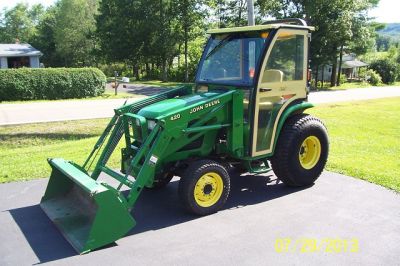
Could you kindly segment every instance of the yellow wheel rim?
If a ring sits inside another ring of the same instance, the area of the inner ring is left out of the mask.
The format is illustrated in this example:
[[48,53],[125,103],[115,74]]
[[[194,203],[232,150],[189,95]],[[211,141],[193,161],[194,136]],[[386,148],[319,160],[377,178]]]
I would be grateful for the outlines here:
[[197,204],[202,207],[209,207],[215,204],[220,198],[222,194],[223,190],[223,181],[220,175],[214,172],[209,172],[200,177],[195,186],[194,191],[194,198]]
[[318,162],[320,158],[321,154],[321,144],[318,138],[314,136],[310,136],[305,139],[301,145],[299,152],[299,160],[302,167],[306,169],[310,169],[314,167]]

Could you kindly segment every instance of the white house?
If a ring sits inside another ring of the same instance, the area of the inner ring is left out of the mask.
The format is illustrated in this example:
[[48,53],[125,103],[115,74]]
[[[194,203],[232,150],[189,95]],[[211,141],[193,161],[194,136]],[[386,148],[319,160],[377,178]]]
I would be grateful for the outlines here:
[[[348,55],[343,55],[342,62],[342,74],[346,75],[347,78],[350,79],[358,78],[358,73],[360,68],[362,67],[366,67],[369,65],[357,59],[355,54],[346,54]],[[332,65],[325,65],[319,68],[318,79],[320,80],[329,81],[331,77],[332,71]],[[337,72],[338,70],[338,66],[337,66]]]
[[0,44],[0,68],[2,69],[23,67],[38,68],[40,67],[39,57],[43,55],[40,51],[28,44],[20,44]]

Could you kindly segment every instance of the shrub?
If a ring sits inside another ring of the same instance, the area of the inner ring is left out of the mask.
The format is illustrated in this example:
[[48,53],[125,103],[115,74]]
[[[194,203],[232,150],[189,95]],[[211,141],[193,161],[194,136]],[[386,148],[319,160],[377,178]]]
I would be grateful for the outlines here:
[[132,68],[123,63],[113,63],[111,64],[102,64],[98,66],[101,71],[108,77],[114,77],[114,72],[117,71],[120,78],[124,76],[127,77],[132,77]]
[[382,79],[380,75],[375,71],[371,69],[369,69],[363,73],[363,76],[367,82],[368,81],[371,84],[375,86],[380,84],[382,83]]
[[389,59],[378,59],[370,64],[369,69],[371,69],[375,71],[381,76],[383,84],[384,83],[389,84],[395,82],[397,77],[398,71],[398,66],[396,63]]
[[59,99],[78,98],[91,97],[101,95],[105,89],[106,76],[99,69],[93,68],[51,68],[41,69],[21,68],[19,69],[4,69],[0,70],[0,101],[44,99]]
[[[185,80],[185,67],[184,65],[178,66],[180,67],[170,69],[168,76],[169,80],[174,81],[180,82],[184,82]],[[196,72],[197,64],[195,63],[189,63],[188,66],[188,80],[189,82],[194,80]]]
[[348,82],[347,78],[345,74],[341,74],[340,77],[340,84],[343,84]]
[[397,69],[398,73],[397,77],[397,81],[400,81],[400,51],[396,59]]

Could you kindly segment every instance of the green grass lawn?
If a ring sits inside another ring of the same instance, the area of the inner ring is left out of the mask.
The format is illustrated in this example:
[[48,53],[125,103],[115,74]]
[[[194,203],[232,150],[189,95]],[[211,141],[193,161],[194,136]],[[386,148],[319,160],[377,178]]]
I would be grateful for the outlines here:
[[[48,158],[54,158],[61,157],[82,164],[88,155],[95,143],[110,119],[97,119],[95,120],[85,120],[30,124],[14,126],[6,126],[0,127],[0,183],[21,180],[25,180],[43,177],[48,177],[50,173],[50,168],[46,160]],[[117,151],[110,161],[111,167],[118,167],[120,154]]]
[[[400,192],[400,125],[398,121],[400,117],[400,98],[386,99],[324,105],[320,105],[308,112],[322,118],[327,125],[330,136],[331,148],[327,169],[336,172],[364,179]],[[51,170],[46,161],[48,157],[61,157],[82,164],[107,123],[108,119],[71,121],[0,127],[0,182],[6,182],[30,179],[49,176]],[[118,150],[111,159],[110,166],[118,168],[120,156]]]
[[322,119],[327,126],[330,137],[331,148],[327,168],[328,170],[360,178],[395,190],[400,192],[400,126],[399,122],[400,116],[400,98],[385,99],[336,104],[322,105],[308,111],[310,113]]

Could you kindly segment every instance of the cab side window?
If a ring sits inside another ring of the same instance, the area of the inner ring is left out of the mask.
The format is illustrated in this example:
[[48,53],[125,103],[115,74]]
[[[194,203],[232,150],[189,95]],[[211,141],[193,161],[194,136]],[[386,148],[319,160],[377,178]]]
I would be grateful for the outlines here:
[[269,56],[268,62],[267,62],[262,80],[262,82],[279,82],[288,81],[303,80],[304,60],[304,42],[305,36],[291,33],[280,32],[278,36]]

